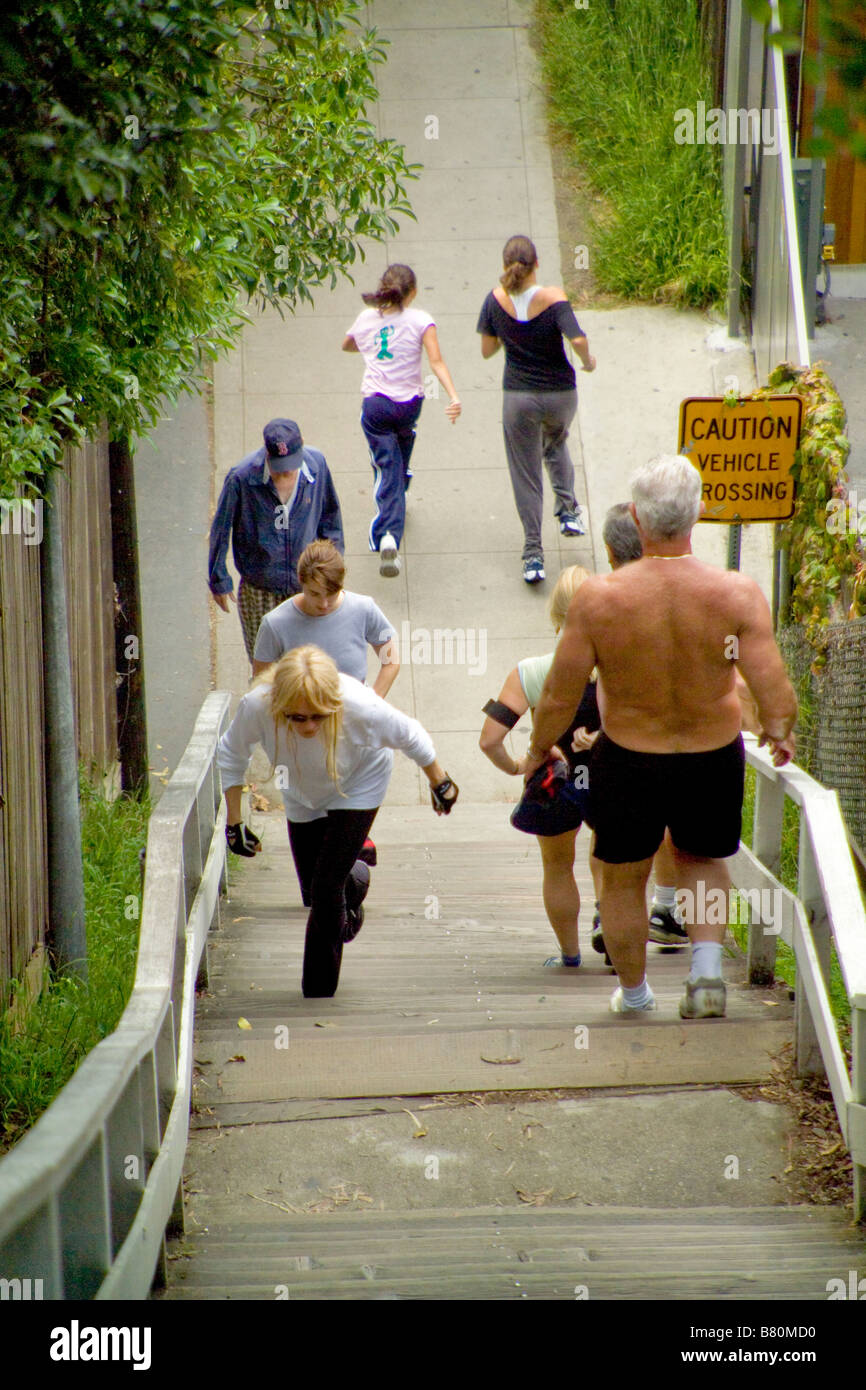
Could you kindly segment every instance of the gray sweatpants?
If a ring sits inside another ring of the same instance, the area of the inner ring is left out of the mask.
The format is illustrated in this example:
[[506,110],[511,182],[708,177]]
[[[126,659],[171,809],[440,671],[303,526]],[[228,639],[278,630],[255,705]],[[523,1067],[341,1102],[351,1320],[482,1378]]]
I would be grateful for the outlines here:
[[577,505],[574,494],[574,469],[567,446],[568,428],[576,412],[577,390],[565,391],[519,391],[507,390],[503,392],[503,428],[506,453],[516,505],[525,533],[523,560],[542,554],[543,481],[542,464],[546,467],[556,500],[555,515],[574,512]]

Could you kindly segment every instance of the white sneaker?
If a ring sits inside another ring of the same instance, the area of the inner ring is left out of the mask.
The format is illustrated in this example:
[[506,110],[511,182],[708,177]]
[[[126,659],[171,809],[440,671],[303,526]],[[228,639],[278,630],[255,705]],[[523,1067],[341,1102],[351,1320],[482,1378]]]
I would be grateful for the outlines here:
[[386,577],[395,577],[400,574],[401,564],[397,543],[391,534],[387,533],[382,539],[379,546],[380,562],[380,575]]
[[628,1013],[634,1013],[654,1011],[657,1009],[657,1003],[654,997],[647,1003],[637,1008],[630,1007],[626,1004],[623,992],[622,987],[618,987],[614,992],[610,1001],[610,1011],[617,1014]]
[[720,1017],[726,1017],[726,987],[722,978],[702,978],[695,981],[687,980],[685,993],[680,1001],[679,1010],[681,1018],[686,1019]]

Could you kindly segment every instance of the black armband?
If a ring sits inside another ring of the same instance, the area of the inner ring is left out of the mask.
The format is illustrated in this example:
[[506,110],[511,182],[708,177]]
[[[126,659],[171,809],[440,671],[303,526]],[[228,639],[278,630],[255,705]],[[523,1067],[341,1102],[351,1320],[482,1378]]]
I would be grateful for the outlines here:
[[516,713],[503,703],[497,700],[490,699],[483,708],[484,713],[508,729],[512,729],[519,721],[522,716]]

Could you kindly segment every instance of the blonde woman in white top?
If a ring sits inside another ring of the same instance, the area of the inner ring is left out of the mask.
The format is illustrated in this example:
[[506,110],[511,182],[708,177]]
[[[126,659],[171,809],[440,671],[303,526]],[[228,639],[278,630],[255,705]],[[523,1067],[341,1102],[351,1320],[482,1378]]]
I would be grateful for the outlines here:
[[217,758],[227,803],[227,839],[230,850],[250,858],[262,847],[241,820],[241,800],[245,771],[254,747],[260,744],[273,764],[284,799],[291,847],[302,891],[311,906],[306,931],[302,989],[305,997],[332,997],[338,985],[343,944],[356,936],[363,919],[362,903],[369,881],[369,869],[358,859],[390,781],[394,749],[399,749],[422,768],[430,784],[435,813],[448,814],[459,793],[438,761],[429,735],[418,722],[396,709],[354,678],[338,672],[334,660],[315,646],[292,648],[242,698],[231,725],[219,742]]

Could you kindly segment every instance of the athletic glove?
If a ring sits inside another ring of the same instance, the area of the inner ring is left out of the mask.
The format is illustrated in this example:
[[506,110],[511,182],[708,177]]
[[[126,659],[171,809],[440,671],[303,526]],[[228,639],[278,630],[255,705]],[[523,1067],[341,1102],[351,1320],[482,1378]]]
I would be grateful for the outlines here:
[[431,787],[431,800],[433,808],[437,815],[449,814],[456,801],[459,794],[459,788],[447,777],[435,787]]
[[230,851],[237,855],[244,857],[252,857],[261,850],[261,841],[246,825],[241,822],[234,825],[227,825],[225,831],[227,844]]

